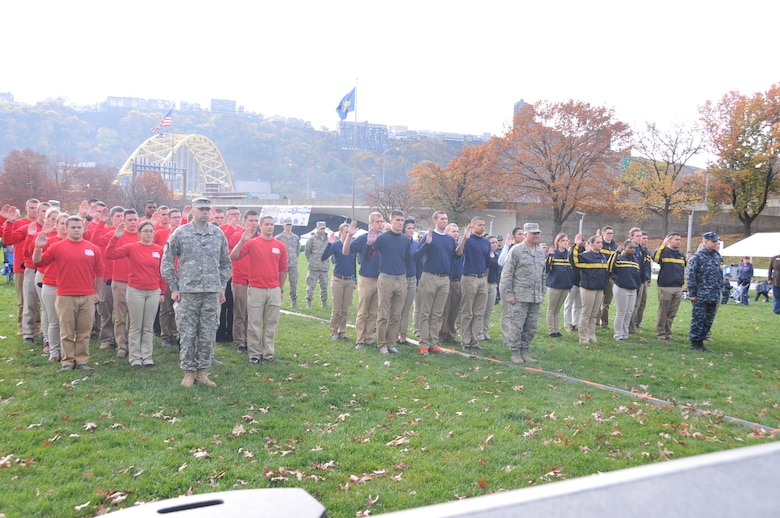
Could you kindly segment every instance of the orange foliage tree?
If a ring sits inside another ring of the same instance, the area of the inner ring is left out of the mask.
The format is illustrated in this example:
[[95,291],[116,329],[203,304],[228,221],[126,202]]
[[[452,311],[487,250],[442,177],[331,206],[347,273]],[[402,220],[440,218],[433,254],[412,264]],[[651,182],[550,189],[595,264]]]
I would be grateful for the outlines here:
[[701,116],[708,133],[710,146],[717,159],[708,170],[710,177],[710,194],[708,202],[711,210],[719,210],[729,204],[743,226],[745,236],[751,235],[751,225],[765,208],[770,195],[778,192],[778,153],[780,149],[780,87],[776,83],[765,93],[755,93],[752,98],[733,91],[726,94],[716,103],[709,101],[701,108]]
[[513,127],[502,137],[493,139],[490,145],[491,157],[496,174],[491,181],[501,183],[501,199],[507,203],[540,203],[553,210],[553,235],[560,232],[563,224],[576,210],[607,209],[612,203],[614,185],[622,156],[625,152],[632,133],[628,125],[615,119],[613,110],[602,107],[593,107],[586,103],[571,100],[558,103],[541,101],[533,105],[528,104],[522,107],[515,116]]
[[679,216],[693,204],[704,200],[705,186],[702,176],[696,169],[686,164],[703,149],[703,140],[700,132],[696,126],[690,128],[680,125],[667,132],[659,130],[655,124],[647,123],[644,131],[637,138],[632,149],[641,156],[631,160],[620,176],[621,192],[627,192],[626,201],[621,205],[631,209],[635,212],[650,213],[660,217],[663,223],[663,236],[669,233],[669,220],[672,215]]
[[408,216],[413,216],[421,204],[421,200],[414,190],[414,185],[409,181],[404,182],[395,182],[376,187],[366,195],[366,204],[374,208],[384,216],[386,222],[390,220],[390,213],[394,210],[399,210]]
[[125,192],[128,207],[136,208],[136,210],[142,211],[144,204],[147,200],[152,200],[159,204],[168,202],[172,197],[168,184],[164,181],[159,173],[146,171],[133,179],[130,183]]
[[488,149],[486,145],[464,148],[458,156],[452,159],[445,169],[430,161],[423,165],[417,164],[409,174],[415,191],[433,210],[442,210],[447,213],[450,221],[461,225],[467,223],[473,213],[484,209],[487,203],[496,196],[494,175],[491,174],[490,164],[487,158]]
[[4,203],[8,203],[23,210],[27,199],[36,198],[42,201],[52,199],[56,193],[57,189],[50,173],[50,161],[46,156],[30,149],[12,150],[3,161],[3,171],[0,175],[0,191]]

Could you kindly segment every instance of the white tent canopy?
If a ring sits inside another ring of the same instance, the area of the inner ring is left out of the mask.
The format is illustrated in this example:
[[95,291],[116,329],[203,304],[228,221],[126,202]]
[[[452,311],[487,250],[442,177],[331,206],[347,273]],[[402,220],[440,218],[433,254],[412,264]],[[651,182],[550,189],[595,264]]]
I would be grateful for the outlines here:
[[720,255],[728,257],[741,257],[745,256],[754,257],[771,257],[780,254],[780,232],[774,232],[770,233],[758,233],[724,248],[720,250]]

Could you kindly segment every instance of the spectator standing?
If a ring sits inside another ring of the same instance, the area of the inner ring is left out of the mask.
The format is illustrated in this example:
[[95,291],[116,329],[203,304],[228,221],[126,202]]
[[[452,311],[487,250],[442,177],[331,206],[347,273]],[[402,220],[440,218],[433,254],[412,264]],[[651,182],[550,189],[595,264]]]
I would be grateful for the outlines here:
[[537,330],[545,289],[545,254],[539,245],[540,229],[538,223],[525,223],[524,228],[524,242],[514,246],[503,267],[500,283],[503,301],[501,326],[504,342],[512,352],[511,360],[517,364],[538,362],[529,355],[530,346]]
[[181,385],[188,388],[197,381],[208,386],[216,386],[208,377],[219,318],[220,305],[225,299],[225,286],[232,273],[226,238],[220,229],[208,223],[211,201],[207,198],[200,197],[192,201],[192,221],[174,230],[165,247],[161,267],[162,275],[172,293],[171,298],[176,304],[176,321],[180,336],[180,367],[185,373]]
[[776,314],[780,314],[780,255],[776,255],[771,258],[769,264],[767,281],[772,287],[773,311]]
[[692,350],[704,352],[713,352],[704,345],[713,323],[720,297],[721,267],[721,257],[718,251],[720,238],[716,232],[708,232],[703,235],[703,245],[692,257],[686,273],[686,282],[688,293],[688,298],[693,304],[689,337]]
[[[659,303],[656,326],[656,337],[665,344],[672,339],[672,325],[682,299],[682,290],[685,280],[686,259],[680,250],[682,239],[679,233],[671,232],[653,254],[653,259],[660,267],[657,280],[657,289]],[[717,286],[720,287],[720,279]]]
[[322,261],[321,257],[328,243],[328,237],[326,234],[326,225],[325,221],[318,221],[316,224],[316,229],[314,233],[307,241],[305,248],[305,254],[308,264],[308,271],[306,279],[307,287],[306,296],[308,309],[312,309],[313,294],[318,282],[320,286],[320,296],[323,308],[328,309],[327,301],[328,297],[327,290],[329,266],[329,261]]
[[[460,308],[462,297],[462,278],[464,266],[464,255],[458,255],[456,247],[453,257],[452,266],[449,278],[450,284],[447,300],[443,312],[441,327],[439,331],[439,343],[457,344],[456,338],[460,327]],[[453,223],[449,223],[446,228],[446,232],[458,243],[459,239],[459,228],[457,224]],[[475,348],[479,349],[482,347],[477,344]]]
[[231,260],[239,260],[244,257],[248,257],[249,285],[247,295],[247,347],[250,363],[271,362],[275,361],[275,334],[279,321],[283,287],[287,270],[287,251],[284,244],[273,237],[274,221],[273,216],[263,216],[259,221],[260,236],[252,240],[255,230],[248,225],[238,243],[230,253]]
[[749,305],[749,290],[753,275],[754,275],[754,269],[753,265],[750,261],[750,257],[745,256],[742,261],[737,267],[737,280],[738,284],[742,289],[740,300],[740,304]]
[[275,236],[275,239],[285,244],[288,256],[287,260],[288,264],[287,280],[289,284],[288,289],[292,308],[298,309],[297,300],[298,264],[298,257],[300,253],[300,236],[293,232],[293,218],[288,216],[283,219],[283,231]]

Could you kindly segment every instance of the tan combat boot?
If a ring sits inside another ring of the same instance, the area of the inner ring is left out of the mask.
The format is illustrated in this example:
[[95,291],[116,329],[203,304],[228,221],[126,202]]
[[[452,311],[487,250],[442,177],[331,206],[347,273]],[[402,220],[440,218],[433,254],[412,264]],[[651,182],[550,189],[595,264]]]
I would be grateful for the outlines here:
[[193,387],[193,386],[195,379],[195,372],[193,371],[185,371],[183,379],[181,383],[182,386],[189,388]]
[[520,351],[522,359],[526,363],[536,363],[539,361],[537,360],[532,358],[529,353],[529,349],[528,348],[524,348]]
[[197,372],[197,376],[195,377],[195,381],[202,383],[208,386],[213,387],[217,384],[209,379],[208,369],[199,369]]

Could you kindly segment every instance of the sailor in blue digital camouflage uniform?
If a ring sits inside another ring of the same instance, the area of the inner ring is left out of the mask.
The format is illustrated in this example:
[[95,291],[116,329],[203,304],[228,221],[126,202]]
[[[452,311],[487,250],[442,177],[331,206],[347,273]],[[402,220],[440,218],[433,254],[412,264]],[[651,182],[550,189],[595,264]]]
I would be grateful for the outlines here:
[[721,284],[721,257],[718,251],[720,238],[716,232],[711,231],[703,234],[703,246],[690,258],[686,275],[688,298],[693,304],[692,311],[692,317],[689,335],[692,350],[707,352],[713,351],[703,345],[712,325],[715,315],[720,294]]

